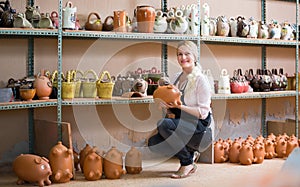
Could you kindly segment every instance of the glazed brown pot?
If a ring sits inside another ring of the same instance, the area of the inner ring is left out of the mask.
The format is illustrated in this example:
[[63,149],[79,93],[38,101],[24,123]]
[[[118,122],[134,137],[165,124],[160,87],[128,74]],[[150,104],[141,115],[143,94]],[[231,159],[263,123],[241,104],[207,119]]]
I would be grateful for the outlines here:
[[123,154],[115,147],[113,146],[105,155],[104,159],[103,160],[104,173],[106,178],[109,179],[119,179],[122,175],[126,173],[125,169],[124,171],[123,168],[123,157],[122,159]]
[[146,5],[144,6],[139,6],[136,8],[137,24],[138,32],[145,33],[152,33],[153,31],[154,24],[155,18],[155,10],[152,6],[148,6]]
[[32,183],[36,183],[40,186],[49,185],[52,183],[50,182],[49,177],[52,173],[49,163],[49,160],[43,157],[37,156],[39,155],[27,154],[21,154],[14,160],[13,165],[13,170],[15,174],[16,174],[18,178],[17,183],[18,185],[23,184],[26,182]]
[[68,149],[67,147],[63,145],[61,141],[59,141],[56,145],[51,148],[49,155],[49,160],[50,164],[53,174],[51,177],[51,181],[57,183],[62,183],[69,182],[72,177],[73,179],[73,154],[72,149]]
[[[86,30],[97,31],[102,31],[103,25],[100,17],[98,13],[94,12],[91,12],[88,16],[87,20],[85,24],[85,28]],[[93,20],[92,20],[92,16],[94,16],[97,18]]]
[[114,27],[114,31],[119,32],[125,32],[127,31],[126,26],[126,12],[122,10],[118,11],[114,11],[113,23]]

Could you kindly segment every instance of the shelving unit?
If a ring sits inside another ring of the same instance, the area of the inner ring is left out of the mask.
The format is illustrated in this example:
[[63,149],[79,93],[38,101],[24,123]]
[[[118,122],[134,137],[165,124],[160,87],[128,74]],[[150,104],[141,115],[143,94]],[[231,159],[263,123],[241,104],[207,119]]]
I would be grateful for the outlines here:
[[[166,46],[167,42],[185,40],[190,40],[197,41],[199,45],[201,41],[208,44],[221,45],[235,45],[258,46],[262,46],[262,67],[265,67],[266,63],[265,55],[266,47],[282,47],[295,48],[296,52],[295,61],[295,70],[298,71],[299,51],[299,46],[298,37],[292,41],[261,39],[254,39],[230,37],[221,37],[215,36],[209,37],[205,37],[198,35],[174,34],[163,34],[151,33],[147,34],[141,33],[123,33],[107,32],[62,30],[62,16],[63,4],[62,0],[58,0],[59,25],[58,29],[31,29],[1,28],[0,31],[0,37],[15,37],[28,38],[28,75],[33,75],[34,56],[33,49],[34,38],[53,38],[57,39],[57,57],[57,69],[59,73],[62,73],[62,65],[63,61],[62,56],[63,52],[62,47],[64,39],[92,39],[115,40],[130,40],[153,41],[158,41],[162,43],[162,71],[167,72],[167,65]],[[32,115],[32,109],[36,108],[51,107],[57,107],[57,120],[59,125],[62,121],[62,106],[83,105],[95,105],[118,104],[134,104],[153,103],[153,99],[149,97],[142,99],[127,99],[115,97],[109,100],[99,99],[84,99],[62,100],[61,97],[61,77],[58,75],[58,99],[46,101],[21,102],[5,103],[0,104],[0,111],[3,110],[29,109],[29,115],[31,115],[29,122],[29,149],[31,153],[33,150],[33,137],[31,136],[33,132]],[[296,74],[296,91],[264,92],[259,92],[240,94],[214,94],[211,99],[215,100],[238,99],[262,99],[262,124],[263,134],[265,134],[266,125],[265,118],[265,99],[279,97],[296,97],[296,109],[295,113],[296,125],[296,132],[298,132],[298,98],[299,94],[298,89],[298,74]],[[262,20],[265,20],[265,16],[266,4],[265,0],[261,0],[262,6]],[[298,25],[299,0],[294,1],[295,2],[296,12],[296,25]],[[167,10],[167,0],[162,0],[161,6],[163,10]],[[34,0],[27,0],[27,5],[34,5]],[[198,7],[200,12],[200,0],[198,0]],[[59,130],[62,127],[58,126]]]

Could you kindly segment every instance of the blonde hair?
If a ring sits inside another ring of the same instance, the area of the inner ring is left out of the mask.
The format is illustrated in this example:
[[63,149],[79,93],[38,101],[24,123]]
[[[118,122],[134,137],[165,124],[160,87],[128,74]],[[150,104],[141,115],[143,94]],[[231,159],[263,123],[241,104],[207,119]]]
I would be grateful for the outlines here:
[[178,44],[176,53],[177,51],[178,53],[178,49],[182,46],[188,47],[187,48],[193,55],[195,60],[195,64],[196,66],[198,65],[197,61],[199,56],[198,48],[196,44],[192,41],[180,41]]

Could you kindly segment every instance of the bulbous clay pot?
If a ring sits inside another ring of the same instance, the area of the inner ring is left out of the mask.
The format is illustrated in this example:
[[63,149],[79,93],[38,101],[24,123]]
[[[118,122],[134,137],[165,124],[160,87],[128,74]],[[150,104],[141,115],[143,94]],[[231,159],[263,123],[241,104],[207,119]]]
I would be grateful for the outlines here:
[[235,139],[231,146],[229,150],[229,161],[232,163],[239,163],[239,151],[241,147],[241,145],[238,139]]
[[125,160],[125,167],[128,174],[139,174],[142,170],[142,156],[141,152],[134,147],[130,147],[132,148],[126,153]]
[[69,182],[72,177],[73,179],[73,158],[72,160],[73,153],[72,149],[68,149],[67,147],[63,145],[61,141],[59,141],[56,145],[51,148],[49,155],[49,160],[50,164],[53,174],[51,177],[51,181],[57,183],[62,183]]
[[254,156],[253,163],[255,163],[259,164],[263,162],[264,160],[265,155],[265,151],[264,144],[262,143],[256,143],[252,146],[253,150],[253,154]]
[[104,160],[103,158],[104,173],[106,178],[109,179],[119,179],[122,175],[126,173],[125,169],[124,171],[123,168],[123,160],[122,158],[123,154],[117,148],[113,146],[105,155]]
[[88,144],[86,144],[86,146],[80,151],[79,156],[80,156],[79,158],[79,162],[82,173],[84,173],[84,161],[86,156],[91,149],[92,151],[92,147]]
[[74,164],[74,167],[76,171],[79,171],[79,164],[80,158],[78,153],[73,149]]
[[275,154],[275,150],[274,141],[273,143],[272,139],[268,138],[266,138],[264,143],[265,149],[266,155],[265,153],[265,158],[267,159],[271,159],[277,156],[276,152]]
[[253,150],[251,146],[252,145],[250,145],[246,143],[242,145],[239,153],[239,158],[240,164],[245,165],[251,165],[253,161]]
[[228,158],[226,154],[225,153],[225,149],[223,144],[222,141],[218,140],[220,141],[216,141],[214,144],[214,162],[217,163],[221,163],[225,162]]
[[89,152],[86,156],[84,162],[84,173],[85,179],[90,181],[99,180],[101,177],[103,172],[102,159],[100,155],[96,153],[96,151],[97,150],[93,149],[89,151]]
[[286,154],[287,143],[286,140],[282,137],[278,139],[275,146],[275,152],[277,153],[277,157],[279,158],[283,158],[287,155]]
[[160,99],[167,103],[172,103],[176,105],[180,105],[182,104],[180,99],[181,93],[177,87],[173,85],[169,84],[171,85],[161,86],[159,86],[153,93],[153,98],[156,99]]
[[17,183],[18,185],[23,184],[26,182],[32,183],[36,183],[41,187],[45,185],[49,185],[52,183],[50,182],[49,177],[52,173],[51,168],[49,164],[49,160],[44,157],[36,156],[38,155],[28,154],[21,154],[14,160],[13,165],[13,170],[15,174],[16,174],[18,178]]
[[290,138],[287,143],[286,151],[286,155],[288,158],[289,154],[293,151],[293,149],[299,146],[298,144],[298,140],[297,139],[294,135],[291,135]]
[[43,74],[45,73],[41,72],[41,74],[37,75],[34,82],[34,88],[36,88],[36,94],[40,100],[48,100],[50,95],[52,91],[52,84],[48,77]]

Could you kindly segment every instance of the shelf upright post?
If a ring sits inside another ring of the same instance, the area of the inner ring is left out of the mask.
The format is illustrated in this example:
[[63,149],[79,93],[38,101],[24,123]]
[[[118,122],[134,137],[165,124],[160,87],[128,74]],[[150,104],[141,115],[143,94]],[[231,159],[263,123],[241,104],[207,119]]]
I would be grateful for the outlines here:
[[[161,72],[166,74],[164,75],[167,76],[168,76],[168,54],[167,43],[166,41],[162,41],[161,50]],[[167,0],[161,0],[161,9],[163,12],[167,12]]]
[[299,0],[296,0],[296,35],[296,53],[295,60],[296,60],[295,64],[296,82],[296,90],[295,107],[295,134],[299,139],[298,128],[299,130],[299,125],[298,120],[299,122],[299,115],[298,117],[299,111],[299,84],[298,86],[299,78],[299,74],[298,76],[299,69],[298,71],[299,65],[299,25]]
[[201,45],[201,38],[200,40],[201,32],[201,12],[200,10],[201,6],[200,8],[201,3],[200,0],[197,0],[197,7],[198,17],[198,21],[200,29],[198,29],[198,35],[197,33],[198,37],[197,41],[198,51],[198,55],[199,53],[198,58],[197,60],[200,65],[201,63],[200,64]]
[[[33,36],[29,36],[28,39],[28,44],[27,69],[27,76],[29,76],[29,77],[34,75],[34,38]],[[29,149],[29,153],[34,153],[34,109],[30,108],[29,110],[28,108],[28,137]],[[34,4],[34,0],[28,0],[27,3],[28,6],[33,6]]]
[[[265,138],[267,136],[267,132],[266,113],[266,98],[262,98],[261,107],[261,129],[262,134]],[[261,48],[261,68],[264,69],[266,68],[266,47],[264,44]],[[261,19],[265,24],[266,22],[266,0],[261,0]]]
[[57,120],[58,128],[57,126],[58,134],[58,140],[62,141],[62,129],[61,125],[62,119],[62,108],[61,89],[61,84],[62,80],[61,76],[62,72],[62,9],[63,11],[62,4],[62,0],[59,0],[58,3],[59,24],[58,31],[58,46],[57,51],[58,59],[57,63],[58,79],[58,84],[57,103]]

